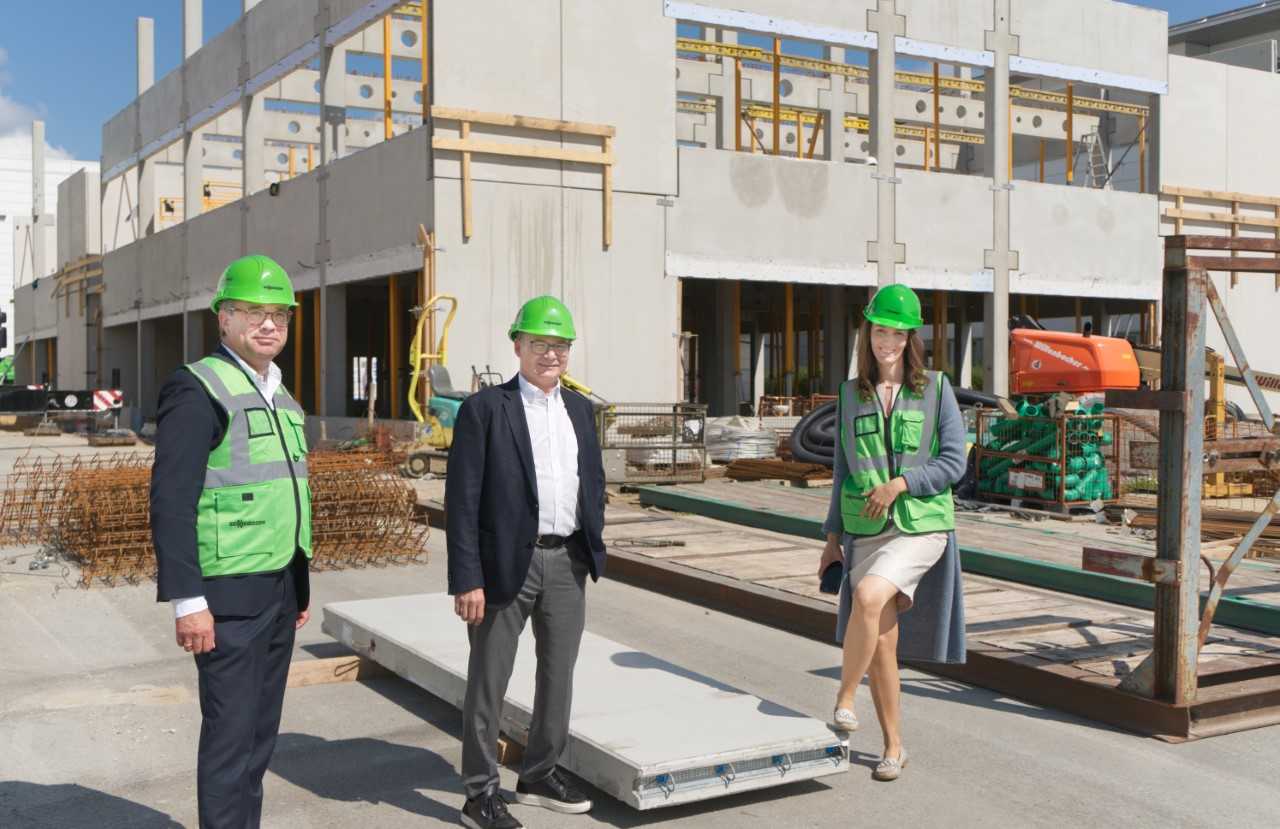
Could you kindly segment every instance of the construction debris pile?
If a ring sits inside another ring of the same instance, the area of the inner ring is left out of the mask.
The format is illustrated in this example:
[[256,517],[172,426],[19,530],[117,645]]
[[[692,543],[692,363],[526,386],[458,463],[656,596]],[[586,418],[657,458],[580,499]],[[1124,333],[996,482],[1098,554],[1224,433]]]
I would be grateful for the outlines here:
[[[149,518],[149,497],[152,456],[146,452],[71,456],[52,460],[19,458],[0,499],[0,542],[41,546],[80,566],[82,586],[131,582],[156,576]],[[412,487],[397,475],[393,456],[376,452],[312,452],[307,459],[312,496],[313,569],[336,569],[422,560],[426,553],[427,525],[416,516],[416,500]]]

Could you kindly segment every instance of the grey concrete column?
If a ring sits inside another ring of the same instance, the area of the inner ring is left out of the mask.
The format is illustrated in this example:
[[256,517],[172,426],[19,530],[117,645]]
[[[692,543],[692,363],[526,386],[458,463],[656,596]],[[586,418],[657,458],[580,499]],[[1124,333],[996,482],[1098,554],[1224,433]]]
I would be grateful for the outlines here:
[[985,93],[986,131],[984,148],[985,166],[993,181],[993,246],[984,252],[984,266],[993,271],[993,292],[984,298],[984,390],[1006,396],[1009,388],[1008,316],[1010,271],[1018,269],[1018,253],[1010,250],[1010,205],[1012,185],[1010,181],[1009,166],[1012,149],[1009,138],[1009,58],[1018,52],[1018,37],[1010,32],[1010,0],[995,0],[994,29],[986,32],[986,48],[995,54],[995,67],[988,73]]
[[896,12],[896,0],[879,0],[877,10],[867,12],[867,29],[877,34],[878,42],[871,68],[870,93],[870,117],[871,121],[870,152],[878,161],[878,170],[872,175],[877,182],[877,238],[867,243],[867,260],[877,262],[877,284],[884,285],[896,282],[896,264],[905,262],[905,247],[896,241],[896,185],[901,182],[896,175],[894,112],[896,77],[896,37],[905,35],[905,16]]
[[[203,133],[199,130],[188,130],[183,136],[184,190],[184,220],[188,220],[202,213],[203,185]],[[186,75],[186,62],[202,46],[202,0],[184,0],[183,5],[183,116],[184,120],[192,115]]]
[[46,261],[45,231],[50,222],[45,213],[45,126],[42,120],[33,120],[31,128],[32,176],[32,208],[33,234],[32,254],[33,278],[38,279],[46,276],[46,269],[53,270]]
[[[241,222],[240,233],[240,255],[249,255],[250,206],[248,197],[265,188],[265,95],[261,91],[244,97],[240,101],[242,143],[241,152],[242,179],[239,205]],[[240,84],[247,84],[250,79],[248,40],[248,21],[245,16],[239,20],[241,57],[238,75]],[[242,8],[245,15],[257,4],[258,0],[242,0]]]
[[322,79],[321,83],[322,141],[321,163],[326,164],[342,156],[345,148],[345,92],[347,49],[345,43],[324,50],[321,65]]
[[322,414],[326,416],[345,416],[348,399],[347,378],[351,375],[347,350],[346,299],[346,285],[335,285],[326,288],[323,308],[325,331],[321,340],[326,362],[322,367],[322,385],[324,389],[324,408]]
[[822,387],[823,393],[834,394],[838,391],[840,384],[847,377],[849,354],[849,312],[846,287],[837,285],[824,288],[823,327],[823,380]]
[[[828,159],[834,162],[843,163],[845,159],[845,140],[844,119],[846,112],[845,85],[845,76],[831,74],[829,90],[818,89],[818,108],[826,111],[825,137]],[[845,48],[832,46],[827,48],[827,60],[841,64],[845,63]]]
[[[712,78],[711,92],[721,97],[719,149],[734,150],[736,146],[734,129],[743,129],[737,115],[733,110],[736,98],[734,86],[736,77],[735,68],[738,59],[725,56],[721,59],[722,74],[719,79]],[[738,32],[721,29],[718,33],[720,42],[735,45],[738,41]]]
[[[155,163],[148,158],[141,158],[138,164],[137,232],[139,237],[150,235],[155,232],[155,214],[157,205]],[[154,21],[149,18],[139,17],[136,24],[137,40],[137,93],[139,97],[153,85],[155,60],[154,39]],[[135,131],[135,143],[141,147],[140,119]]]
[[973,338],[972,327],[969,321],[969,296],[965,294],[959,294],[954,321],[955,329],[955,336],[952,361],[955,368],[954,375],[957,382],[961,387],[970,388],[972,384],[972,354]]
[[758,322],[753,325],[752,354],[752,381],[751,386],[752,398],[751,402],[753,410],[758,417],[761,413],[755,409],[765,392],[767,360],[766,342],[764,333]]
[[205,347],[204,342],[205,338],[206,326],[216,327],[216,318],[207,310],[194,310],[188,312],[184,335],[185,351],[184,363],[189,362],[204,356]]
[[709,344],[706,378],[706,396],[711,416],[736,415],[738,410],[738,385],[734,370],[734,349],[738,347],[738,335],[732,331],[734,292],[732,281],[726,280],[715,280],[715,317],[713,325],[714,336]]
[[138,327],[138,403],[145,418],[154,418],[157,412],[158,382],[156,375],[156,343],[155,320],[139,320]]

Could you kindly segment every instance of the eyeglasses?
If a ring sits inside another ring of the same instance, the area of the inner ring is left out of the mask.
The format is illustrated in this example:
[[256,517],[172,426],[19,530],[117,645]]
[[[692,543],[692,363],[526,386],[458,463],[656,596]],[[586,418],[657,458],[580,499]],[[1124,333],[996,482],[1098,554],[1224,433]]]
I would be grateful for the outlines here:
[[554,352],[558,357],[568,357],[572,344],[571,342],[566,342],[552,343],[540,340],[533,340],[528,343],[531,350],[535,355],[543,355],[550,351]]
[[289,326],[293,315],[292,310],[286,310],[270,312],[260,308],[245,308],[233,306],[227,306],[229,311],[242,313],[250,324],[255,327],[261,326],[269,317],[277,328],[285,328]]

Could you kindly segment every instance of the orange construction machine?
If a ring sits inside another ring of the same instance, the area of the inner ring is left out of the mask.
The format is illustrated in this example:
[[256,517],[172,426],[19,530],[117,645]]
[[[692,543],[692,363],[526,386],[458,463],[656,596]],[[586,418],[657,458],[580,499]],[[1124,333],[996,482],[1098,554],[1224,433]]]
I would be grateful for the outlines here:
[[1138,389],[1140,384],[1139,366],[1132,345],[1125,339],[1031,328],[1015,328],[1010,333],[1011,393],[1018,395],[1097,392],[1112,389]]

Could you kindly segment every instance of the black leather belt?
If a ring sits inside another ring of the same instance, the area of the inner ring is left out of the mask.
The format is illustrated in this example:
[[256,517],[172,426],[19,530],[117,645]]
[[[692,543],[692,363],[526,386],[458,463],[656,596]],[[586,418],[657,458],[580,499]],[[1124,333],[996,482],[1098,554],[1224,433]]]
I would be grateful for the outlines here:
[[564,547],[567,543],[569,537],[565,536],[548,534],[550,535],[539,535],[535,542],[535,546],[546,549]]

